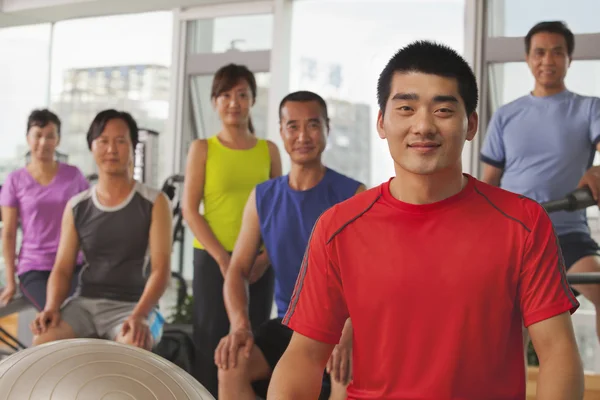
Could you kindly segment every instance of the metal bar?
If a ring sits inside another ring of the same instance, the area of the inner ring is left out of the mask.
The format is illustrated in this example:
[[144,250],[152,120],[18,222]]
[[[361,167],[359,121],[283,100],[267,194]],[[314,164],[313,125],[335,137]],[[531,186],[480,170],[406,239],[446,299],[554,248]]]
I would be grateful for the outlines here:
[[241,3],[237,2],[200,6],[191,8],[187,8],[181,11],[180,16],[180,20],[184,21],[237,16],[246,15],[269,14],[273,13],[274,5],[272,0],[264,1],[245,2]]
[[588,273],[579,273],[567,274],[567,279],[570,285],[577,284],[600,284],[600,272],[592,272]]
[[[3,328],[0,325],[0,334],[3,335],[15,343],[23,349],[24,349],[28,348],[22,343]],[[0,336],[0,341],[4,342],[7,345],[16,351],[20,349],[14,345],[10,344],[6,339]]]
[[190,76],[205,75],[212,75],[220,68],[225,65],[231,63],[244,65],[254,72],[269,72],[271,59],[271,50],[243,51],[234,51],[236,50],[222,53],[206,53],[188,54],[186,62],[186,75]]

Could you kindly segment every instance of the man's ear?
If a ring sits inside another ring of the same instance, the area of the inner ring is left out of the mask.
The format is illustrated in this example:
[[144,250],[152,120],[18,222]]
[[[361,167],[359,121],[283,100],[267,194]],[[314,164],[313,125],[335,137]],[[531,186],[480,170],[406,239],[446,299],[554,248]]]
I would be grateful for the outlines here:
[[377,120],[377,128],[378,134],[381,139],[385,139],[386,135],[384,127],[384,113],[380,110],[379,109]]
[[478,129],[478,115],[476,111],[473,111],[468,118],[468,123],[466,140],[468,141],[472,141],[475,137]]

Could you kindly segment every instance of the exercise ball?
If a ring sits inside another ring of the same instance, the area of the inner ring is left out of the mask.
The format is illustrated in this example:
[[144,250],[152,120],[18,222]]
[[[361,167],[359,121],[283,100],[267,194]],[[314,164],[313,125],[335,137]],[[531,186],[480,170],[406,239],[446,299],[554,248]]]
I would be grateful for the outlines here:
[[189,374],[174,364],[153,353],[131,346],[121,344],[111,341],[95,339],[74,339],[54,342],[30,348],[17,352],[0,362],[0,400],[214,400],[211,394]]

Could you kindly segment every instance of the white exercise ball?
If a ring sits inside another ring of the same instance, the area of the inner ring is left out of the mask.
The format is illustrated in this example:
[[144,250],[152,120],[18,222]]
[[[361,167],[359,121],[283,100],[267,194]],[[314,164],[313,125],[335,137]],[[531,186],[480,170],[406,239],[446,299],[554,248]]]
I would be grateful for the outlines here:
[[73,339],[54,342],[19,351],[0,362],[0,400],[214,400],[213,396],[189,374],[174,364],[155,354],[135,347],[121,344],[111,341],[95,339]]

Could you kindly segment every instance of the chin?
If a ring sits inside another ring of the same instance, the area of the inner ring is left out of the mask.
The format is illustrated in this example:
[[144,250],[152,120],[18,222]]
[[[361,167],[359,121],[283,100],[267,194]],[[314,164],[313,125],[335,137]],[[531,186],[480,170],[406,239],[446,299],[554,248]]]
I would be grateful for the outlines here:
[[297,164],[303,165],[307,165],[314,164],[318,162],[318,158],[313,155],[307,155],[305,156],[300,156],[294,157],[292,161]]

